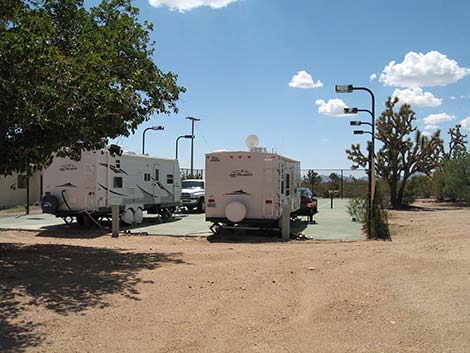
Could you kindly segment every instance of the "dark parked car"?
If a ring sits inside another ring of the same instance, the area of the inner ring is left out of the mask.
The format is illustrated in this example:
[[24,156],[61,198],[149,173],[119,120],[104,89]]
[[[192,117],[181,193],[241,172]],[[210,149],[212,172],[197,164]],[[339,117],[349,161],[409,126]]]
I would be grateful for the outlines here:
[[316,196],[310,189],[306,188],[302,188],[300,189],[301,201],[301,208],[297,211],[295,213],[296,215],[301,216],[309,216],[311,222],[313,221],[313,217],[317,212],[318,214],[318,199]]

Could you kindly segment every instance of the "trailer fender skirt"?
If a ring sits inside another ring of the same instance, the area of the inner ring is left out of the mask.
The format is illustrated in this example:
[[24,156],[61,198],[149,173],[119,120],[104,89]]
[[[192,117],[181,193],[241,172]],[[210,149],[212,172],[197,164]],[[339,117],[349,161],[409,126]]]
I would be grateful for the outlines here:
[[238,201],[232,201],[226,206],[225,210],[225,214],[228,220],[229,219],[231,222],[236,223],[240,223],[246,216],[246,208],[244,204],[242,202]]

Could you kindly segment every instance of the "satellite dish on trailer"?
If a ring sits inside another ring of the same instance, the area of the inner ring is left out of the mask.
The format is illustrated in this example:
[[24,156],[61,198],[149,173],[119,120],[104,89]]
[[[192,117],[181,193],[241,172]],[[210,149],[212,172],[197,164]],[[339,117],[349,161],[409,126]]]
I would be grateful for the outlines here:
[[251,134],[246,138],[246,142],[245,140],[247,146],[250,150],[255,148],[258,146],[259,142],[259,140],[257,136],[253,134]]

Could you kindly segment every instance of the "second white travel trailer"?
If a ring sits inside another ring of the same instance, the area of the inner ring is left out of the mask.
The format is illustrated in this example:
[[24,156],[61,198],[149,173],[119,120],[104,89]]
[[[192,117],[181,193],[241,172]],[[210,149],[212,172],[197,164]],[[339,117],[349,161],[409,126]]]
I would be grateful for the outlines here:
[[224,228],[233,226],[251,228],[279,229],[283,210],[287,206],[288,213],[293,213],[300,208],[300,189],[301,183],[300,162],[275,153],[267,152],[265,148],[256,148],[257,138],[252,134],[246,141],[251,151],[221,151],[206,154],[206,221],[213,222],[211,230],[215,233]]
[[175,210],[180,201],[181,193],[181,181],[178,161],[174,159],[167,159],[140,155],[130,152],[121,152],[113,153],[111,148],[91,151],[83,151],[79,161],[75,161],[68,158],[54,158],[52,163],[43,173],[43,185],[44,195],[42,199],[42,208],[44,213],[50,213],[69,221],[74,216],[78,223],[87,223],[92,219],[111,215],[112,205],[119,205],[121,220],[127,224],[138,224],[142,222],[144,212],[159,214],[164,217],[170,216]]

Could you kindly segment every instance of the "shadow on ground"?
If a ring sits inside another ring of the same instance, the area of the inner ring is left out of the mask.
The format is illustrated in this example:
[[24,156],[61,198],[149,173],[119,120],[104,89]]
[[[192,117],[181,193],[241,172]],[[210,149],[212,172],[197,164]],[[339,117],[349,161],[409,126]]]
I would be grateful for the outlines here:
[[[208,236],[207,240],[212,243],[259,243],[282,242],[281,231],[264,229],[260,230],[227,229],[224,229],[223,231],[217,234]],[[297,234],[304,231],[309,223],[307,221],[297,220],[291,223],[291,240]]]
[[[69,224],[61,224],[42,227],[45,229],[36,235],[42,237],[62,238],[79,239],[90,239],[99,237],[110,233],[112,229],[112,225],[110,221],[103,220],[98,222],[98,224],[93,223],[89,226],[85,226],[77,224],[75,221]],[[176,215],[167,219],[162,219],[158,217],[145,217],[141,224],[129,226],[120,223],[120,231],[123,232],[128,231],[132,232],[134,230],[150,225],[172,223],[180,221],[187,215]]]
[[0,244],[0,352],[21,351],[28,347],[33,347],[38,345],[46,338],[37,333],[38,323],[21,320],[21,314],[28,306],[39,306],[63,315],[80,312],[92,307],[105,308],[108,304],[104,296],[117,293],[132,300],[139,300],[136,286],[143,281],[137,275],[140,270],[147,269],[151,270],[159,267],[164,263],[184,264],[180,253],[163,254],[159,253],[128,253],[115,250],[63,245],[36,245]]

